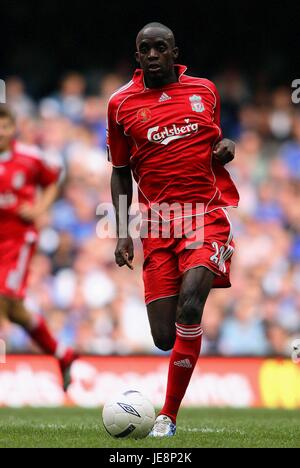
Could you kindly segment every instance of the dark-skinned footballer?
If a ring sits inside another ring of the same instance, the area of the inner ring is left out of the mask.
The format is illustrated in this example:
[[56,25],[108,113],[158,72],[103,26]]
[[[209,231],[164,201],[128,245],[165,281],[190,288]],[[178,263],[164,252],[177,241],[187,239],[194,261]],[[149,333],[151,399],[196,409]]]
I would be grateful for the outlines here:
[[[172,30],[158,23],[150,23],[138,34],[136,58],[139,65],[132,80],[111,97],[108,110],[108,148],[113,170],[111,185],[118,226],[118,244],[116,250],[116,262],[118,266],[133,269],[134,245],[129,233],[129,212],[133,196],[133,177],[137,183],[143,219],[141,236],[144,250],[144,277],[146,302],[151,329],[156,346],[163,351],[173,350],[171,355],[166,398],[165,404],[157,419],[151,435],[155,437],[169,437],[175,435],[177,416],[200,354],[203,332],[201,324],[205,305],[210,291],[214,288],[230,288],[230,261],[234,252],[234,243],[232,229],[227,210],[239,205],[239,194],[225,166],[235,158],[235,143],[223,138],[220,121],[220,98],[215,85],[207,79],[191,77],[186,74],[187,68],[177,64],[179,53]],[[120,201],[121,196],[127,200],[126,207]]]

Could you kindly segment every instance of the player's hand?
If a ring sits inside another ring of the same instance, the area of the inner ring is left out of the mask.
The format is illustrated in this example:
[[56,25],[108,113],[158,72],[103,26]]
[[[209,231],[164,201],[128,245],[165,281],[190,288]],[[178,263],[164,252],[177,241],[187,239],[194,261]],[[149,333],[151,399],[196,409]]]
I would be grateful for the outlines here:
[[222,141],[218,143],[214,149],[213,153],[216,160],[220,162],[220,164],[225,165],[229,163],[235,159],[235,151],[236,147],[234,142],[228,139],[223,139]]
[[115,253],[116,262],[119,267],[122,267],[126,265],[130,270],[134,270],[133,264],[134,256],[134,246],[133,241],[131,237],[126,238],[128,239],[119,239],[117,247]]
[[33,222],[37,220],[37,219],[40,215],[40,213],[37,207],[29,203],[25,203],[21,205],[18,211],[19,216],[25,221],[28,222]]

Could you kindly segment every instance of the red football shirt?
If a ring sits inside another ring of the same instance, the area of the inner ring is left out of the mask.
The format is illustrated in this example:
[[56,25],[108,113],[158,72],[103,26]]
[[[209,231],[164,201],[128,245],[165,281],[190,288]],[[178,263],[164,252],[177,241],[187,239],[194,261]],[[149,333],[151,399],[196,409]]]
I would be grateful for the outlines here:
[[167,203],[194,204],[204,204],[200,214],[224,207],[237,207],[239,202],[239,194],[227,170],[213,158],[213,148],[222,137],[220,125],[220,97],[214,84],[206,79],[192,77],[185,75],[187,67],[176,65],[179,78],[178,83],[170,84],[158,89],[146,89],[143,70],[137,70],[132,81],[114,94],[110,100],[108,110],[108,146],[110,159],[114,167],[124,167],[130,165],[139,188],[139,201],[151,209],[157,204]]
[[50,167],[48,163],[43,159],[40,152],[37,148],[19,143],[14,143],[11,150],[6,153],[0,153],[0,239],[9,239],[23,235],[28,231],[32,231],[34,228],[33,224],[23,221],[18,214],[19,207],[24,203],[33,203],[36,196],[38,187],[45,188],[58,180],[60,172],[60,168],[56,167]]

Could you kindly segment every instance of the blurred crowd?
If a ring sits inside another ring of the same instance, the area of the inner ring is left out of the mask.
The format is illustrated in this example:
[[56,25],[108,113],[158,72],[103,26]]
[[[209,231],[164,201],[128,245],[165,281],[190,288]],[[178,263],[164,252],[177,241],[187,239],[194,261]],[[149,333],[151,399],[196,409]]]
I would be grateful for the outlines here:
[[[23,81],[17,76],[7,80],[8,103],[18,118],[18,138],[26,143],[41,145],[46,157],[63,161],[64,173],[60,196],[51,211],[38,221],[41,233],[39,250],[32,264],[27,303],[32,312],[44,314],[55,336],[67,345],[74,345],[79,352],[100,355],[140,353],[160,353],[153,346],[146,314],[142,276],[143,257],[140,242],[136,242],[135,272],[117,268],[114,263],[115,240],[97,237],[97,228],[100,218],[95,214],[99,204],[110,203],[110,180],[111,168],[106,156],[106,107],[110,95],[125,82],[124,77],[114,74],[104,75],[93,92],[88,91],[86,77],[78,73],[70,73],[62,78],[58,91],[36,102],[27,93]],[[270,89],[263,81],[257,83],[254,89],[241,74],[234,70],[228,70],[215,78],[222,98],[224,135],[237,141],[237,157],[230,170],[241,194],[240,209],[230,212],[234,224],[237,247],[232,270],[232,289],[214,291],[208,301],[203,325],[205,330],[203,354],[232,356],[291,355],[291,342],[300,336],[300,108],[292,104],[290,86]],[[19,328],[7,323],[1,329],[0,336],[7,341],[9,352],[35,351],[31,343]]]

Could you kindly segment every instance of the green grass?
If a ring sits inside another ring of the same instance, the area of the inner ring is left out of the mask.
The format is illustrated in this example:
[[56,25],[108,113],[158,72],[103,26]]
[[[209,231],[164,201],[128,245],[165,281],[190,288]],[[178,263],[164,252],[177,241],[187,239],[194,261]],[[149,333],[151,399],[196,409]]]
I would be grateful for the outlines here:
[[142,441],[126,440],[115,440],[109,437],[102,426],[101,410],[65,409],[0,409],[0,448],[93,448],[176,448],[217,447],[266,447],[270,448],[283,447],[287,448],[294,447],[300,448],[300,411],[268,410],[199,409],[182,410],[178,423],[178,433],[175,438],[166,440],[158,440],[146,439]]

